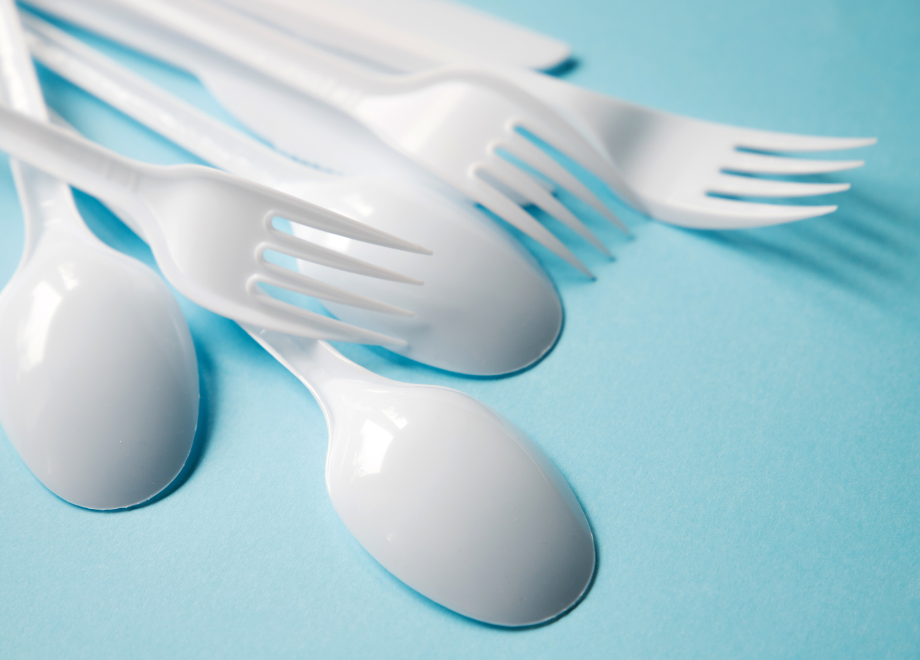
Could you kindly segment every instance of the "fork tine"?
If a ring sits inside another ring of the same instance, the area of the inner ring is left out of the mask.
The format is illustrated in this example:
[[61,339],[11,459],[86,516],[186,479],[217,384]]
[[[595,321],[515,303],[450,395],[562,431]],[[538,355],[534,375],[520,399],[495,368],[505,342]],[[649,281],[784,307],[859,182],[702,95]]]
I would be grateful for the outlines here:
[[511,138],[496,146],[506,149],[523,162],[570,192],[599,212],[611,221],[622,231],[628,234],[629,230],[603,202],[559,163],[534,144],[516,132]]
[[629,230],[615,214],[592,192],[556,161],[524,137],[516,134],[510,141],[497,145],[499,149],[503,147],[527,165],[570,192],[603,215],[623,232],[629,234]]
[[413,312],[357,294],[350,292],[269,262],[264,262],[262,266],[263,272],[254,275],[252,279],[258,282],[280,287],[294,292],[337,303],[365,309],[409,317],[415,316]]
[[246,324],[297,336],[312,338],[321,337],[325,340],[372,344],[391,347],[403,347],[407,345],[407,341],[398,339],[343,322],[287,303],[255,289],[251,294],[256,301],[268,308],[264,313],[253,310]]
[[850,183],[823,184],[780,181],[739,176],[722,174],[714,176],[714,181],[707,186],[708,192],[738,196],[751,197],[799,197],[823,195],[844,191],[850,188]]
[[[549,124],[537,123],[530,119],[526,123],[520,120],[517,125],[580,164],[599,178],[626,203],[643,212],[647,212],[647,206],[626,183],[624,178],[610,160],[601,155],[579,134],[555,114],[551,114]],[[563,130],[559,130],[560,123]]]
[[483,206],[560,257],[590,278],[595,279],[592,272],[554,235],[532,216],[515,203],[484,180],[478,176],[478,170],[474,170],[474,175],[471,179],[473,197]]
[[839,161],[829,160],[812,160],[743,152],[734,152],[722,171],[734,171],[748,173],[795,175],[816,174],[834,172],[857,168],[864,165],[864,161],[860,160]]
[[[591,143],[567,122],[553,109],[516,84],[504,84],[500,90],[502,95],[518,103],[525,110],[526,115],[513,120],[509,127],[512,133],[519,127],[529,132],[578,163],[603,181],[627,203],[642,211],[646,211],[646,206],[634,192],[606,153],[602,155]],[[494,75],[490,72],[486,74],[486,84],[492,84]]]
[[563,223],[593,245],[608,257],[613,257],[600,240],[573,214],[538,184],[527,174],[505,160],[496,155],[488,165],[483,167],[482,171],[487,172],[517,193]]
[[701,229],[726,229],[749,228],[782,224],[833,213],[838,207],[834,205],[808,206],[798,205],[782,205],[700,196],[692,204],[684,205],[676,212],[674,208],[668,209],[668,223],[680,226]]
[[423,281],[392,271],[320,246],[308,241],[272,228],[270,240],[262,246],[262,250],[268,249],[275,250],[296,258],[337,269],[386,280],[413,285],[422,285]]
[[338,213],[277,191],[267,190],[259,186],[258,191],[270,199],[272,210],[270,217],[281,217],[295,223],[364,242],[405,251],[428,255],[432,252],[424,247],[363,224]]
[[787,152],[831,151],[850,149],[874,145],[878,140],[874,138],[841,138],[813,136],[742,129],[737,135],[737,146],[757,150]]

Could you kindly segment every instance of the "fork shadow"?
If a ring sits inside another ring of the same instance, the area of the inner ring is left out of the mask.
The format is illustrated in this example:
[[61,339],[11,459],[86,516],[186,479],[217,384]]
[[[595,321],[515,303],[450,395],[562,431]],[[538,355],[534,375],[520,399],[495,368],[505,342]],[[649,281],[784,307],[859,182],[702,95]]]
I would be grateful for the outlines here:
[[907,291],[912,268],[920,252],[920,213],[893,205],[887,199],[860,191],[851,190],[833,198],[839,205],[838,210],[830,215],[787,224],[747,230],[684,230],[700,238],[730,249],[742,251],[751,258],[775,270],[797,271],[855,295],[876,306],[886,308],[893,299]]

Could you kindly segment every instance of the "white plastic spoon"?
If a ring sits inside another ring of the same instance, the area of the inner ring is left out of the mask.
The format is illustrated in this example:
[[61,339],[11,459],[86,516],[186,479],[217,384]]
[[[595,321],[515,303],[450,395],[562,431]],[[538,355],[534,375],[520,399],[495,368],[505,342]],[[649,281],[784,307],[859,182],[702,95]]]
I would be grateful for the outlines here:
[[[176,302],[160,278],[144,265],[110,249],[93,236],[81,221],[68,186],[26,165],[11,161],[26,223],[25,251],[19,267],[0,295],[0,422],[18,453],[36,477],[55,494],[72,503],[92,509],[114,509],[134,505],[153,497],[177,476],[189,455],[197,425],[199,397],[197,363],[191,336]],[[38,85],[20,34],[15,9],[9,0],[0,0],[0,96],[16,107],[40,117],[47,116]]]
[[445,388],[398,383],[372,373],[347,360],[327,344],[249,327],[247,332],[308,387],[322,407],[330,432],[325,481],[333,505],[348,529],[375,559],[404,583],[443,606],[474,619],[503,626],[526,626],[553,619],[574,605],[587,590],[596,564],[593,536],[584,513],[563,476],[538,447],[508,420],[465,394]]
[[85,44],[33,16],[25,15],[23,19],[31,52],[45,66],[219,168],[336,211],[375,228],[427,246],[434,252],[431,256],[404,254],[295,225],[294,232],[311,242],[425,282],[424,286],[412,287],[335,270],[301,261],[301,271],[312,277],[413,312],[413,317],[379,314],[347,305],[324,303],[340,320],[409,342],[405,347],[391,349],[415,360],[444,369],[473,375],[498,375],[522,369],[540,358],[553,344],[561,328],[562,308],[551,282],[519,243],[463,200],[454,201],[412,185],[378,177],[345,177],[326,174],[295,162],[187,104],[121,66]]

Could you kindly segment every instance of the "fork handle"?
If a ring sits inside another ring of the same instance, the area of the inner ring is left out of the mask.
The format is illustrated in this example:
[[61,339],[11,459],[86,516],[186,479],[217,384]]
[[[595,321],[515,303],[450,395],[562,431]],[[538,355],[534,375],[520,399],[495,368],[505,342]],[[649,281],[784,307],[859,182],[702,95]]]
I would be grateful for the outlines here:
[[33,119],[4,105],[0,105],[0,149],[16,158],[48,173],[110,204],[123,208],[130,208],[138,203],[138,182],[145,173],[142,169],[143,165],[125,158],[70,132],[39,120]]

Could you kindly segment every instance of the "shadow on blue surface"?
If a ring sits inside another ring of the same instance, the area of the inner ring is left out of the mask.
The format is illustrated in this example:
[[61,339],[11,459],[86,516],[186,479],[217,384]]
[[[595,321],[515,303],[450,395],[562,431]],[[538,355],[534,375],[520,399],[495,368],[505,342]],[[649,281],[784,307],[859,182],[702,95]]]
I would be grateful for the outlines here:
[[910,294],[909,279],[911,268],[920,253],[920,217],[883,201],[882,197],[852,190],[837,196],[824,198],[840,204],[840,208],[830,215],[801,222],[744,231],[690,231],[698,237],[744,253],[752,259],[775,270],[798,271],[862,298],[866,302],[890,311],[907,308],[903,305],[903,296]]

